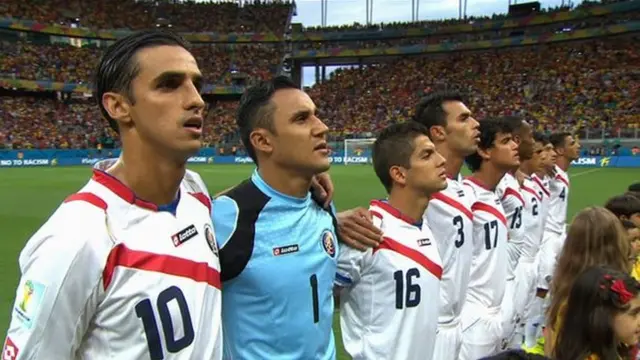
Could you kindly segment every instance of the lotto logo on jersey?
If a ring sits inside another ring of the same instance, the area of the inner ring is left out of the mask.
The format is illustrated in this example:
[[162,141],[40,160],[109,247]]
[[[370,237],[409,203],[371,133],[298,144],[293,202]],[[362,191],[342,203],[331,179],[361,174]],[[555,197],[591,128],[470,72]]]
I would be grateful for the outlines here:
[[21,288],[21,293],[18,298],[14,310],[17,315],[17,317],[27,328],[31,328],[33,321],[37,314],[42,302],[46,288],[44,284],[31,280],[26,280]]
[[192,238],[198,234],[196,227],[193,225],[191,225],[186,228],[175,234],[171,237],[173,243],[176,247],[187,241]]
[[322,233],[321,240],[323,248],[325,251],[330,257],[334,257],[336,252],[335,243],[334,237],[332,232],[330,230],[326,230]]
[[431,245],[431,240],[427,238],[423,238],[425,239],[418,239],[417,242],[419,247],[427,246]]
[[296,244],[292,245],[290,245],[279,247],[273,248],[273,254],[274,256],[278,256],[297,252],[299,251],[299,246]]
[[9,337],[7,337],[7,338],[4,345],[2,353],[2,360],[14,360],[17,358],[19,351],[18,347],[15,345]]

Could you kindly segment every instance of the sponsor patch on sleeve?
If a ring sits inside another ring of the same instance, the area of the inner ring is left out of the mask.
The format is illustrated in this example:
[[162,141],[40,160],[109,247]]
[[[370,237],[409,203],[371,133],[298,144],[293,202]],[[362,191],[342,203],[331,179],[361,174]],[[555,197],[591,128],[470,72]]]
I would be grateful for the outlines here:
[[31,328],[34,320],[37,317],[43,301],[46,288],[44,284],[36,281],[27,279],[21,285],[14,308],[14,312],[18,320],[27,328]]

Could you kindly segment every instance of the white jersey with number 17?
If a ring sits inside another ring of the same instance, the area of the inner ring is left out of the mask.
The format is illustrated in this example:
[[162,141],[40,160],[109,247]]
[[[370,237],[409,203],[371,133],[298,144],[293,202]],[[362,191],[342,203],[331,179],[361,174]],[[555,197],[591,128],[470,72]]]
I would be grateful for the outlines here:
[[416,224],[386,202],[373,200],[370,206],[375,225],[382,229],[384,240],[378,247],[364,252],[346,247],[341,248],[335,284],[343,288],[340,294],[341,307],[340,316],[344,347],[354,360],[374,359],[397,360],[431,359],[434,345],[438,320],[438,295],[442,270],[439,256],[429,227],[425,224]]
[[106,173],[95,169],[93,178],[80,192],[69,197],[27,243],[20,255],[21,278],[12,312],[12,317],[3,352],[3,360],[32,359],[159,359],[219,360],[222,356],[221,301],[219,263],[210,214],[210,199],[204,192],[191,193],[181,190],[178,198],[172,205],[161,207],[138,199],[130,189]]
[[507,235],[508,229],[506,217],[500,201],[494,191],[488,189],[473,177],[469,177],[464,180],[464,184],[475,194],[475,201],[472,207],[474,219],[474,249],[471,267],[469,287],[467,295],[467,301],[488,308],[495,308],[501,305],[505,291],[507,276]]

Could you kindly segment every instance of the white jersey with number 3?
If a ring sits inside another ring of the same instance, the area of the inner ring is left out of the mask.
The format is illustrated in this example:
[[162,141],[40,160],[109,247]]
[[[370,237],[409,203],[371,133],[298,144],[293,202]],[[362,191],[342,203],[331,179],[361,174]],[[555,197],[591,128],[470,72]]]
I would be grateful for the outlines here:
[[433,195],[424,217],[434,235],[443,266],[443,273],[441,282],[440,301],[440,313],[439,322],[445,324],[453,321],[460,316],[466,296],[473,249],[473,215],[470,207],[474,201],[472,195],[464,187],[461,180],[447,179],[447,188]]
[[473,177],[464,179],[464,183],[474,194],[475,201],[472,206],[474,221],[474,249],[471,267],[469,287],[467,295],[467,301],[488,308],[498,307],[502,302],[505,290],[507,277],[507,246],[508,230],[506,217],[500,201],[495,193],[482,185]]
[[384,240],[378,248],[363,252],[346,247],[341,248],[335,284],[343,288],[340,295],[341,307],[340,315],[344,347],[354,360],[368,359],[403,360],[431,359],[438,320],[438,295],[442,270],[439,254],[427,224],[416,224],[385,202],[373,200],[370,207],[375,223],[383,232]]
[[[191,193],[181,190],[178,200],[166,209],[136,198],[132,191],[108,174],[95,170],[93,178],[80,192],[69,197],[28,242],[20,255],[21,278],[12,312],[12,317],[3,352],[3,360],[30,359],[221,359],[222,349],[220,276],[216,245],[210,217],[210,200],[205,192]],[[181,187],[191,187],[200,185],[192,184]]]

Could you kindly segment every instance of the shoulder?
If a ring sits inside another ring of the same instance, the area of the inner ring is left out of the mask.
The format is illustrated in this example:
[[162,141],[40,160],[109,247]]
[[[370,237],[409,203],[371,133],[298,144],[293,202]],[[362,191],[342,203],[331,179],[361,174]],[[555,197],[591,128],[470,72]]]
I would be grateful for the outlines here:
[[[61,267],[63,263],[70,263],[77,261],[79,257],[93,259],[92,263],[104,265],[114,243],[110,238],[107,226],[106,203],[96,196],[89,196],[84,193],[78,193],[68,197],[65,201],[43,225],[27,242],[20,255],[19,262],[22,269],[33,266],[36,261],[42,269]],[[88,201],[78,199],[84,197],[92,200]]]
[[184,176],[182,184],[183,184],[187,191],[197,193],[202,193],[209,197],[210,195],[206,185],[201,176],[197,172],[190,170],[186,170],[185,176]]

